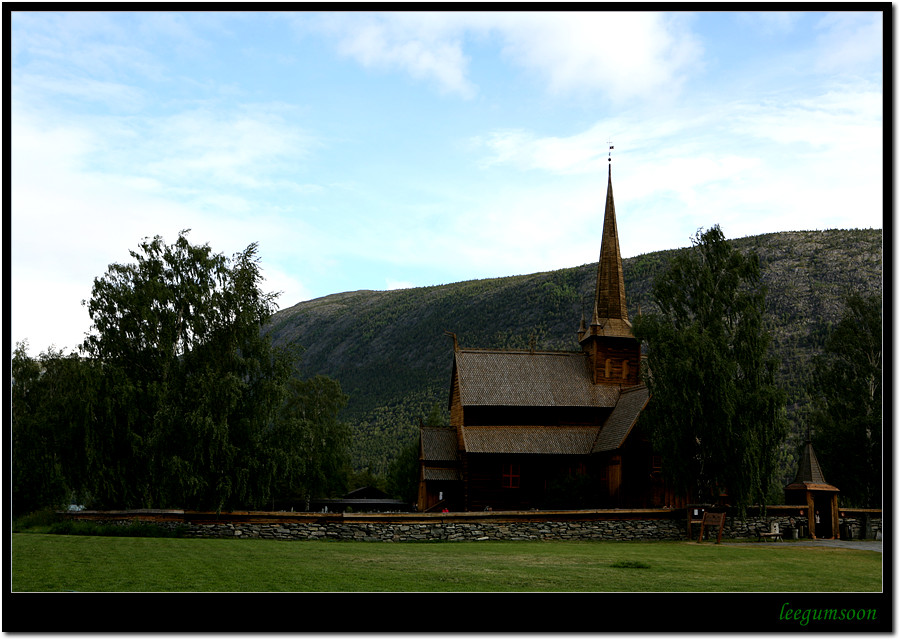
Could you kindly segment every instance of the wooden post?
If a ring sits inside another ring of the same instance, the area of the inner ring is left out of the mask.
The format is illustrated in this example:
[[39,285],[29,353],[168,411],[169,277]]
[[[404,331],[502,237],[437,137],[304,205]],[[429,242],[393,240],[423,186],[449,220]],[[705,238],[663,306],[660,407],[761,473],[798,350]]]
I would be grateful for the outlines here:
[[840,540],[839,523],[838,496],[834,493],[831,500],[831,511],[832,527],[833,537]]
[[816,539],[815,518],[815,504],[813,495],[811,491],[806,492],[809,515],[808,519],[810,536],[814,540]]

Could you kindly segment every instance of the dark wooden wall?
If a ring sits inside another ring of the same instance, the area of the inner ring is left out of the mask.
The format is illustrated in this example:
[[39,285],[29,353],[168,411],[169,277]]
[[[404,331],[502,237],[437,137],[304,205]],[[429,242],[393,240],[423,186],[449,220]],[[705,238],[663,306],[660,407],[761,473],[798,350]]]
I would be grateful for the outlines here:
[[[467,511],[479,511],[489,507],[495,510],[522,510],[546,508],[544,501],[549,484],[573,471],[586,472],[590,464],[590,457],[584,456],[515,455],[492,454],[468,454],[466,458],[467,474]],[[520,486],[516,488],[504,488],[503,473],[506,464],[518,465]]]

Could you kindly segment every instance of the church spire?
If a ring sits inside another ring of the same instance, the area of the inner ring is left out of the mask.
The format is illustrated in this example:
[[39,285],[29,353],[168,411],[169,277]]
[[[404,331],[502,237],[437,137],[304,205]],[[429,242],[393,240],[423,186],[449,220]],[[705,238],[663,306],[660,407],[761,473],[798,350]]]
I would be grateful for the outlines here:
[[594,300],[594,305],[590,328],[584,337],[598,335],[620,337],[633,337],[627,311],[623,269],[619,244],[614,202],[610,166],[600,254]]
[[619,244],[610,167],[601,242],[601,249],[590,326],[585,326],[583,313],[578,335],[579,343],[587,356],[594,384],[609,384],[621,386],[633,386],[640,383],[640,344],[634,337],[627,313],[623,268]]

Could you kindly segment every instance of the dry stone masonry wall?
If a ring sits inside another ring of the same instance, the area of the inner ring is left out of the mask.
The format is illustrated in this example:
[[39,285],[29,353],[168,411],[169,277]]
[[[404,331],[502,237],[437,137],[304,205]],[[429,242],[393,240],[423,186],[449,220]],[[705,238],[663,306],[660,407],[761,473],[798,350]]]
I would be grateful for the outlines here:
[[376,542],[476,541],[493,540],[673,540],[685,539],[684,527],[672,521],[625,521],[551,522],[535,523],[471,523],[349,523],[223,524],[203,524],[191,526],[185,534],[189,537],[238,537],[301,540],[331,539]]
[[[157,525],[180,531],[183,537],[208,538],[234,538],[296,540],[350,540],[372,542],[393,542],[569,540],[647,541],[656,540],[686,540],[687,531],[685,518],[669,517],[652,518],[538,519],[532,517],[520,521],[510,520],[465,518],[463,522],[453,518],[370,518],[362,521],[350,518],[344,519],[337,514],[319,518],[314,517],[289,519],[280,522],[274,521],[270,513],[263,523],[247,517],[229,519],[225,513],[214,522],[188,518],[149,518],[145,515],[128,517],[106,518],[98,513],[89,518],[99,524],[131,525],[136,520],[153,520]],[[784,537],[790,536],[791,519],[788,515],[748,518],[726,517],[722,539],[756,538],[758,529],[768,530],[773,521],[777,522]],[[873,539],[881,530],[881,518],[879,514],[841,518],[841,537]],[[706,527],[711,539],[719,533],[716,527]],[[696,540],[699,535],[699,525],[693,525],[692,537]],[[795,518],[795,524],[804,525],[805,519]]]

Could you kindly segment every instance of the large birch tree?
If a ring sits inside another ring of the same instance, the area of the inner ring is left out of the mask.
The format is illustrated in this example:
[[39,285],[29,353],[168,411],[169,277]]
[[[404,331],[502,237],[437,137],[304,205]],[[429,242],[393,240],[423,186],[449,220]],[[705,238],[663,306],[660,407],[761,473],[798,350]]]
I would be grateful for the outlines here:
[[770,336],[765,327],[765,289],[761,282],[759,257],[754,254],[744,255],[733,248],[717,225],[706,231],[699,231],[692,239],[692,246],[676,253],[667,268],[653,283],[652,296],[660,311],[635,318],[634,336],[647,343],[648,353],[645,380],[652,395],[646,418],[656,450],[661,452],[664,472],[691,501],[712,502],[727,494],[727,501],[744,509],[753,502],[765,503],[775,473],[779,452],[788,429],[783,411],[785,394],[774,383],[777,364],[769,355]]
[[265,435],[283,398],[283,386],[291,372],[288,353],[274,348],[260,330],[274,311],[276,294],[263,292],[256,243],[230,258],[213,252],[208,245],[192,245],[182,231],[174,244],[166,244],[160,236],[145,240],[130,254],[134,263],[110,265],[106,274],[94,280],[91,299],[86,303],[93,325],[82,349],[101,369],[95,418],[91,421],[87,439],[93,482],[91,488],[97,507],[221,509],[234,505],[262,504],[268,497],[271,469],[264,451]]

